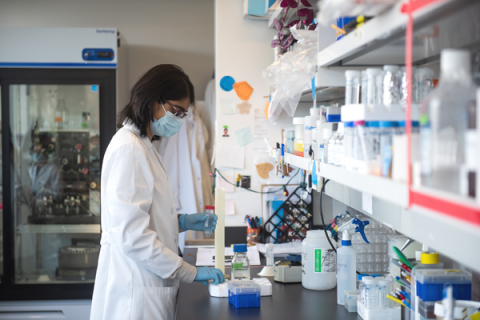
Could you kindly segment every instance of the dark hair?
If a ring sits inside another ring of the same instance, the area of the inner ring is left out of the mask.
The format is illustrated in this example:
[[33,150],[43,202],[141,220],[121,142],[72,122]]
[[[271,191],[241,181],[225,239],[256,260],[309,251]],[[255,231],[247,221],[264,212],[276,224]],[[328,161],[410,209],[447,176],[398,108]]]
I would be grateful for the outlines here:
[[188,98],[193,105],[195,100],[194,92],[194,88],[189,78],[181,68],[172,64],[161,64],[152,68],[143,75],[131,89],[129,102],[119,114],[119,121],[116,126],[121,129],[125,120],[129,119],[140,131],[141,136],[146,136],[149,124],[153,119],[153,107],[156,102],[164,102],[167,100],[180,100]]

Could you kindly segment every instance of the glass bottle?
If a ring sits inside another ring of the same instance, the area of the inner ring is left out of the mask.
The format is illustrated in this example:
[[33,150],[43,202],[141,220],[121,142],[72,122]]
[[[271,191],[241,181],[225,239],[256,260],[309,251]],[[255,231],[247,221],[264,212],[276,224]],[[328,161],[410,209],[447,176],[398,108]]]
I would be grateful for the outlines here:
[[68,125],[67,116],[68,110],[67,110],[64,99],[59,99],[56,107],[54,113],[54,120],[56,124],[56,129],[67,129],[67,123]]
[[245,279],[250,280],[250,265],[249,260],[247,256],[247,244],[235,244],[233,249],[234,253],[234,257],[232,261],[231,272],[232,280],[241,280]]

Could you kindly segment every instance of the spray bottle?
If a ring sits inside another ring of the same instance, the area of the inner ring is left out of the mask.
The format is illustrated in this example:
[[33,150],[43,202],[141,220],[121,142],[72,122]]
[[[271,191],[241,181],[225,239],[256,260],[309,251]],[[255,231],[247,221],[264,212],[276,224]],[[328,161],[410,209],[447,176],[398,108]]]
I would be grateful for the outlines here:
[[369,243],[364,232],[364,228],[370,223],[367,221],[362,221],[356,218],[353,218],[338,229],[339,233],[341,230],[343,234],[341,245],[343,245],[337,251],[337,303],[344,306],[344,290],[356,290],[356,253],[351,244],[351,233],[359,232],[366,243]]

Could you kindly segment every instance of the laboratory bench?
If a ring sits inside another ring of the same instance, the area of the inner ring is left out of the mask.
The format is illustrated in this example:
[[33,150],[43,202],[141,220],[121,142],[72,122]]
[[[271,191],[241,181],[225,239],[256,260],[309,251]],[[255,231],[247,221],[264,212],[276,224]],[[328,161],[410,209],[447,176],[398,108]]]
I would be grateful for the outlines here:
[[[236,309],[228,303],[228,298],[216,298],[209,295],[208,288],[197,282],[189,284],[181,283],[178,297],[177,320],[208,319],[270,319],[274,320],[285,319],[299,319],[332,320],[336,319],[347,320],[358,320],[362,318],[356,313],[349,313],[343,305],[337,305],[337,293],[336,289],[325,291],[315,291],[304,289],[301,283],[285,284],[273,281],[273,277],[267,277],[273,285],[273,296],[261,297],[261,308]],[[195,265],[197,248],[185,248],[184,255],[184,260],[188,263]],[[251,278],[261,278],[257,275],[263,267],[258,266],[251,266]],[[230,275],[230,268],[226,268],[225,273]],[[265,265],[265,260],[263,256],[260,261]]]

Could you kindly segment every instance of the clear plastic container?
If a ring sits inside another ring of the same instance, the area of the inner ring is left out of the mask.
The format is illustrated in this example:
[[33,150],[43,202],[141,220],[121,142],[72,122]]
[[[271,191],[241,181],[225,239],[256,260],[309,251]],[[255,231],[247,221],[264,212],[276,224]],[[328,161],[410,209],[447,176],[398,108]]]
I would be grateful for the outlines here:
[[422,103],[423,100],[429,93],[433,88],[433,79],[434,73],[432,69],[426,68],[419,68],[415,70],[413,84],[412,88],[413,94],[413,103]]
[[274,244],[270,243],[269,243],[265,245],[266,249],[266,266],[269,267],[274,267]]
[[294,154],[294,148],[295,134],[295,130],[289,130],[286,132],[287,140],[287,153]]
[[327,146],[327,153],[326,155],[327,159],[327,163],[330,164],[334,165],[335,161],[335,153],[336,139],[338,138],[337,134],[339,134],[337,132],[333,134],[332,135],[329,140]]
[[205,206],[205,210],[207,215],[207,219],[205,222],[205,226],[204,233],[206,237],[210,237],[212,233],[214,219],[214,215],[215,207],[213,206]]
[[380,121],[367,121],[366,124],[366,138],[367,144],[369,148],[369,163],[368,163],[370,174],[381,176],[381,164],[380,141]]
[[383,70],[381,70],[377,68],[369,68],[366,70],[367,80],[367,96],[366,103],[369,104],[377,104],[381,99],[381,95],[379,98],[378,96],[379,91],[380,93],[380,89],[376,87],[378,86],[377,81],[377,76],[379,76],[382,71]]
[[323,142],[320,143],[319,148],[319,157],[321,161],[321,162],[328,163],[328,151],[327,153],[328,146],[328,142],[332,135],[332,129],[330,128],[324,128],[323,131]]
[[345,168],[349,170],[353,170],[354,166],[353,164],[354,152],[354,135],[355,131],[354,126],[354,122],[346,122],[344,126],[345,126],[344,143],[344,159],[343,163]]
[[364,277],[362,281],[363,282],[364,298],[364,304],[367,309],[371,309],[378,308],[378,281],[374,278]]
[[250,265],[249,260],[247,256],[247,244],[235,244],[233,249],[234,253],[234,257],[232,260],[231,268],[231,272],[232,280],[240,280],[245,279],[250,280]]
[[337,138],[335,142],[335,154],[334,165],[342,167],[343,166],[344,150],[344,136],[343,132],[339,132],[337,135]]
[[344,305],[347,311],[350,312],[357,312],[357,306],[359,294],[359,291],[357,290],[345,290],[344,293],[344,299],[345,303]]
[[399,76],[401,75],[399,72],[399,67],[395,65],[386,65],[382,68],[384,69],[383,80],[383,104],[386,105],[399,104]]
[[309,152],[311,145],[312,147],[313,139],[312,135],[315,128],[316,130],[317,120],[319,120],[319,108],[313,108],[313,106],[310,110],[310,116],[306,116],[304,119],[304,157],[307,158],[309,157]]
[[366,121],[355,121],[354,124],[355,131],[354,132],[354,149],[353,153],[354,157],[354,170],[363,173],[367,172],[369,157],[370,157],[369,152],[370,147],[369,147],[367,138],[366,127]]
[[468,106],[476,103],[476,90],[470,74],[470,53],[467,51],[447,49],[441,52],[441,77],[438,87],[425,98],[422,104],[420,122],[421,126],[420,135],[421,185],[430,188],[462,195],[462,190],[468,190],[463,184],[468,183],[468,175],[465,158],[465,136],[467,132],[468,118]]
[[304,140],[302,139],[295,139],[294,142],[294,155],[301,157],[304,157]]
[[361,75],[360,71],[354,70],[347,70],[345,73],[346,80],[345,95],[345,105],[353,104],[357,104],[360,103],[360,79]]
[[368,84],[368,80],[367,73],[364,69],[362,72],[361,70],[361,103],[363,104],[367,104],[367,100]]
[[[313,290],[329,290],[335,288],[336,284],[336,256],[335,252],[331,247],[327,239],[323,230],[308,230],[306,236],[306,237],[302,242],[302,284],[306,289]],[[330,240],[334,243],[333,239]]]
[[381,159],[381,172],[383,177],[387,177],[389,176],[392,160],[393,151],[392,148],[393,141],[393,137],[396,131],[397,126],[397,122],[391,121],[380,121],[380,146],[379,150]]
[[378,280],[378,285],[377,283],[378,289],[378,308],[389,308],[390,306],[389,300],[386,296],[392,291],[392,282],[384,278],[377,278]]

